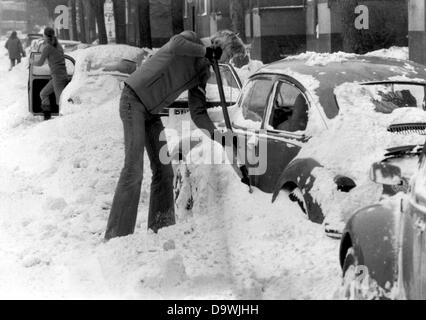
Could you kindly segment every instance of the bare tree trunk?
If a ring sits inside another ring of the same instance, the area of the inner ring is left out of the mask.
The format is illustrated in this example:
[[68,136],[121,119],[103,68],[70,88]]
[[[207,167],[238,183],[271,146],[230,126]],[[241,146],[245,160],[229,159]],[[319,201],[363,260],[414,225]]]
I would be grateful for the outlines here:
[[114,20],[115,20],[116,42],[117,44],[121,44],[126,43],[126,36],[127,38],[126,31],[126,11],[125,0],[113,0]]
[[71,34],[72,40],[79,40],[79,37],[77,27],[77,17],[76,4],[76,0],[70,0],[69,3],[69,4],[71,11],[71,26],[72,30]]
[[245,8],[246,10],[248,4],[246,0],[230,0],[230,5],[231,27],[233,32],[238,33],[243,41],[246,42],[245,31]]
[[89,43],[91,43],[96,40],[97,37],[96,32],[96,24],[95,11],[93,7],[93,0],[89,1],[85,0],[81,2],[83,2],[84,6],[86,33],[86,36]]
[[126,32],[127,36],[126,43],[132,46],[136,46],[138,45],[139,37],[137,34],[137,26],[139,25],[138,6],[138,1],[140,0],[124,0],[127,1],[127,11],[126,13],[128,18],[126,26]]
[[152,41],[150,15],[150,1],[148,0],[139,0],[139,28],[140,42],[140,46],[143,47],[152,48]]
[[105,0],[93,0],[94,8],[98,30],[98,34],[99,44],[108,44],[108,39],[106,30],[105,19],[105,9],[104,11]]
[[84,9],[83,0],[77,0],[78,2],[78,8],[79,26],[80,30],[79,37],[80,41],[84,43],[87,43],[86,29],[85,18],[85,14]]
[[184,31],[184,20],[183,22],[184,8],[185,0],[171,0],[171,6],[172,22],[172,26],[173,34],[178,34]]

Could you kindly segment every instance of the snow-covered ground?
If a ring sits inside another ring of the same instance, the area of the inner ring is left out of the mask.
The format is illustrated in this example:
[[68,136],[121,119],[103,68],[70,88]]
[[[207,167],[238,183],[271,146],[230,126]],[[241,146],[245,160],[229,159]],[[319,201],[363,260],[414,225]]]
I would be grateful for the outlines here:
[[[194,165],[191,171],[198,189],[194,192],[195,206],[190,212],[178,209],[178,222],[176,226],[161,230],[158,235],[146,231],[146,225],[151,174],[148,165],[145,172],[136,232],[134,235],[104,243],[103,237],[114,191],[123,162],[123,134],[118,112],[120,78],[110,75],[83,76],[63,93],[74,97],[74,104],[63,101],[62,116],[46,123],[28,113],[27,90],[27,60],[8,73],[8,58],[0,42],[0,192],[0,298],[125,299],[334,299],[341,282],[338,255],[339,242],[326,237],[323,227],[309,222],[296,204],[283,195],[272,205],[271,196],[256,190],[252,196],[228,165]],[[248,75],[258,66],[252,65],[242,70]],[[203,157],[201,148],[193,151],[196,156]],[[134,48],[125,51],[131,55],[138,54]],[[77,70],[84,71],[82,63],[77,65]]]

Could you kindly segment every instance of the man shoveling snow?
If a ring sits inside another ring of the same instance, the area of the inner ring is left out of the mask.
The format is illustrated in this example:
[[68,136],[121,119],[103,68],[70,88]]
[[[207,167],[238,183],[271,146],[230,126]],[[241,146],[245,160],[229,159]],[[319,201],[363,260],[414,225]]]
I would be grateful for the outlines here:
[[136,71],[130,77],[127,81],[121,97],[120,106],[120,116],[123,122],[125,145],[125,164],[120,177],[113,202],[105,236],[107,240],[132,234],[135,229],[139,200],[143,176],[143,157],[145,147],[149,156],[153,173],[148,223],[148,228],[156,232],[160,229],[175,224],[175,219],[173,189],[173,172],[171,164],[163,164],[160,158],[160,152],[168,142],[160,140],[160,136],[164,129],[159,113],[174,102],[184,91],[189,90],[189,107],[192,119],[199,128],[207,132],[212,139],[216,129],[207,112],[206,103],[206,86],[210,76],[210,68],[212,61],[227,62],[235,55],[246,52],[243,43],[235,34],[229,31],[218,32],[212,39],[212,46],[205,47],[197,35],[189,30],[171,38],[169,42],[159,50]]

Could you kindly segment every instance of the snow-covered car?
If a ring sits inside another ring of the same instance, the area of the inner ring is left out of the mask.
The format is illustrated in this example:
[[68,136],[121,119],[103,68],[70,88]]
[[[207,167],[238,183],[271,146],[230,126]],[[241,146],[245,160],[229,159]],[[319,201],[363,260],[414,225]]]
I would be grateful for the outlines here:
[[[386,129],[394,123],[417,122],[425,117],[425,104],[426,72],[424,66],[408,61],[340,53],[332,54],[307,53],[276,62],[262,68],[249,78],[236,105],[229,109],[229,115],[232,121],[232,131],[238,135],[240,162],[246,164],[251,173],[250,178],[251,184],[264,192],[273,194],[273,200],[288,194],[293,201],[297,201],[311,222],[324,224],[327,234],[333,237],[340,238],[346,222],[357,208],[377,202],[383,195],[383,185],[370,180],[369,175],[371,164],[381,160],[391,147],[418,144],[423,139],[421,135],[397,136]],[[263,147],[264,155],[258,155]]]
[[[29,108],[29,112],[36,116],[42,116],[43,112],[41,108],[41,102],[40,93],[41,91],[51,79],[51,74],[50,69],[47,63],[40,67],[34,66],[33,62],[40,59],[41,53],[37,52],[32,52],[30,56],[29,63],[28,93]],[[71,81],[74,73],[75,61],[71,56],[65,55],[66,65],[69,78],[69,81]],[[51,104],[52,108],[52,116],[58,116],[60,112],[60,109],[56,102],[56,98],[54,92],[50,97]]]
[[[340,260],[344,278],[343,294],[348,298],[355,299],[365,299],[402,298],[418,300],[426,300],[426,147],[420,145],[406,148],[401,155],[417,158],[417,171],[410,183],[410,193],[384,200],[377,204],[360,209],[349,221],[344,231],[340,251]],[[372,171],[380,173],[373,175],[378,182],[397,188],[405,183],[399,167],[385,160],[380,164],[373,165]]]

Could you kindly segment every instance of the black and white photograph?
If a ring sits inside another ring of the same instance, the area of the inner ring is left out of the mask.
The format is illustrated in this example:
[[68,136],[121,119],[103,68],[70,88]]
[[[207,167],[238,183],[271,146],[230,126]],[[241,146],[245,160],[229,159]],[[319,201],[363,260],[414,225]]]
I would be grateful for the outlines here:
[[[96,300],[169,301],[166,309],[153,311],[170,319],[262,316],[261,301],[424,300],[426,295],[426,0],[0,0],[0,300]],[[202,309],[190,301],[209,301],[215,305]]]

